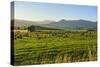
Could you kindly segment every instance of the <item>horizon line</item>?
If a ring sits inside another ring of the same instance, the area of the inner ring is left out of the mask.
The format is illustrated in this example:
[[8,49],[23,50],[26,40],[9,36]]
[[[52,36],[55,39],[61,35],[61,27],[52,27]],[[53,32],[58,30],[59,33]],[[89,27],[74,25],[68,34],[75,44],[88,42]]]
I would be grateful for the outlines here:
[[35,20],[23,19],[10,19],[13,20],[17,20],[30,21],[39,21],[37,22],[41,21],[40,22],[48,20],[46,21],[53,21],[57,22],[63,20],[69,21],[73,21],[76,20],[74,21],[81,20],[89,21],[93,22],[97,22],[97,20],[92,21],[94,20],[81,19],[63,19],[63,18],[59,20],[53,20],[47,19],[39,20]]

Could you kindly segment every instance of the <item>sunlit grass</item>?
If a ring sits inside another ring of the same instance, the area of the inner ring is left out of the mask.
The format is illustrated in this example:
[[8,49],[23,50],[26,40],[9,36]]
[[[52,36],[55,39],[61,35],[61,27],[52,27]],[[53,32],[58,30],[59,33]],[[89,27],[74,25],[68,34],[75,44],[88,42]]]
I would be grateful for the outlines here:
[[[94,30],[91,34],[90,32],[91,31],[89,31],[85,33],[84,32],[84,31],[75,32],[71,31],[71,33],[67,33],[67,31],[61,31],[63,32],[59,34],[60,31],[52,31],[48,30],[50,31],[33,32],[25,32],[21,33],[23,32],[18,33],[15,35],[16,39],[15,40],[14,48],[15,53],[14,54],[15,58],[13,59],[15,59],[15,63],[13,64],[17,65],[34,64],[41,64],[58,63],[74,62],[91,61],[95,61],[97,58],[97,47],[96,49],[97,43],[96,37],[96,33]],[[16,36],[21,35],[21,38]]]

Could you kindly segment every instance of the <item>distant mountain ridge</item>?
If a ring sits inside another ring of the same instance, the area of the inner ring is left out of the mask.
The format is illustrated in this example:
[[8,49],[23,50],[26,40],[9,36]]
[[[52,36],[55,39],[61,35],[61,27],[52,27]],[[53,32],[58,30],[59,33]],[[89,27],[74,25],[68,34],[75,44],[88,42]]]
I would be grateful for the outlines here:
[[14,20],[14,25],[20,27],[24,26],[28,27],[32,25],[36,25],[39,26],[52,28],[65,29],[96,29],[97,27],[97,20],[96,22],[85,20],[79,19],[81,20],[69,20],[61,19],[63,20],[55,21],[49,21],[49,20],[44,22],[46,23],[47,22],[48,24],[42,24],[43,20],[42,22],[31,21],[21,20]]
[[26,27],[33,25],[37,25],[39,24],[33,21],[23,20],[12,20],[14,24],[14,26],[19,27],[25,26]]
[[55,28],[59,28],[66,29],[66,28],[77,29],[81,28],[82,30],[82,28],[87,29],[96,29],[97,27],[97,22],[95,22],[79,19],[81,20],[67,20],[63,19],[57,22],[55,22],[43,25],[43,26]]

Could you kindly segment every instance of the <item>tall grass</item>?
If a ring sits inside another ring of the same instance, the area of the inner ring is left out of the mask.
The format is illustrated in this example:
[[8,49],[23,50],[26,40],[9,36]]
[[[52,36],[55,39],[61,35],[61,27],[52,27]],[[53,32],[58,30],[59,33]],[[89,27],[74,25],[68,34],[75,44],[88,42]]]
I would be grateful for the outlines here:
[[61,31],[57,30],[53,31],[54,30],[50,31],[50,30],[48,31],[26,32],[13,32],[15,33],[14,38],[15,36],[14,43],[15,43],[14,46],[14,53],[15,51],[14,56],[15,56],[14,59],[14,64],[17,65],[34,64],[45,64],[58,63],[75,62],[92,61],[98,60],[97,59],[97,48],[96,35],[96,31],[92,31],[92,34],[91,31]]

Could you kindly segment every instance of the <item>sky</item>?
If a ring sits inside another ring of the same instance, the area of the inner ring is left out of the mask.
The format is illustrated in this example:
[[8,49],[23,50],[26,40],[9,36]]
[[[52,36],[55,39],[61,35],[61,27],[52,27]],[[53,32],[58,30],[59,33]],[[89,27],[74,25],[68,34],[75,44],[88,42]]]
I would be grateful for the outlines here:
[[33,21],[37,21],[50,20],[57,21],[63,19],[70,20],[85,19],[83,20],[97,21],[97,7],[95,6],[79,5],[64,4],[60,4],[46,3],[31,2],[16,1],[15,1],[14,5],[15,11],[14,18],[17,19],[29,20]]

